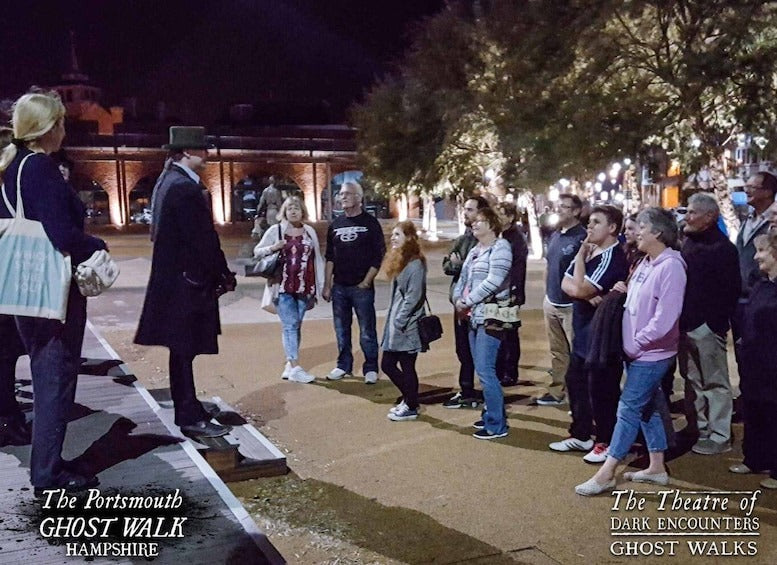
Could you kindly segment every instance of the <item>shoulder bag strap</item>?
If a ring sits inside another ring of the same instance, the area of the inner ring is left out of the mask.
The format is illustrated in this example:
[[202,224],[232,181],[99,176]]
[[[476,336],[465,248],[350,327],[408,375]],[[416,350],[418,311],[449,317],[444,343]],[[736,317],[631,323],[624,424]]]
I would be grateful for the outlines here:
[[16,210],[11,204],[7,196],[4,183],[2,186],[2,194],[4,202],[9,212],[13,218],[19,217],[20,219],[24,219],[24,209],[21,194],[21,175],[23,167],[28,158],[34,154],[30,153],[22,159],[17,172],[17,191]]
[[11,217],[15,217],[15,211],[6,195],[5,185],[3,182],[2,187],[2,194],[4,202],[8,211],[11,215]]

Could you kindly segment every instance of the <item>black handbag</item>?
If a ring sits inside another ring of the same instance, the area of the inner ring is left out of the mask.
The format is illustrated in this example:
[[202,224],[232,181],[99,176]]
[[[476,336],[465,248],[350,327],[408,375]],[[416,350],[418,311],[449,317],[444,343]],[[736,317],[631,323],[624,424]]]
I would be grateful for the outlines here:
[[439,317],[431,313],[431,309],[425,296],[425,301],[429,314],[423,316],[417,321],[419,335],[422,345],[422,349],[425,351],[429,349],[429,344],[441,338],[443,334],[443,328]]
[[[261,277],[269,279],[279,279],[281,275],[283,265],[282,260],[282,251],[276,251],[264,257],[253,264],[245,265],[245,277]],[[282,236],[280,223],[278,224],[279,242]]]

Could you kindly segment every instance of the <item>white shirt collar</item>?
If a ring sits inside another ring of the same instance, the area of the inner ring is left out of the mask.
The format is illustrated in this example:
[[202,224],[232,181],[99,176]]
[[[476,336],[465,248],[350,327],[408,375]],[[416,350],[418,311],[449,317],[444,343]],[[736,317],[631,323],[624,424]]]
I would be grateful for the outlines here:
[[174,164],[181,168],[195,183],[200,184],[200,176],[191,169],[182,163],[178,162]]

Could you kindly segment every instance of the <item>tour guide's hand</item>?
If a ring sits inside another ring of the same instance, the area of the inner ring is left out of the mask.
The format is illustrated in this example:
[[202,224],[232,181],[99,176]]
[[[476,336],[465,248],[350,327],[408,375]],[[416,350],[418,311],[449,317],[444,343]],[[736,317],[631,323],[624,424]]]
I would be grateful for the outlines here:
[[322,297],[325,301],[330,302],[332,297],[332,290],[330,286],[326,285],[325,285],[322,290]]
[[371,286],[371,284],[364,281],[361,281],[360,283],[356,285],[357,287],[358,288],[364,290],[369,289]]

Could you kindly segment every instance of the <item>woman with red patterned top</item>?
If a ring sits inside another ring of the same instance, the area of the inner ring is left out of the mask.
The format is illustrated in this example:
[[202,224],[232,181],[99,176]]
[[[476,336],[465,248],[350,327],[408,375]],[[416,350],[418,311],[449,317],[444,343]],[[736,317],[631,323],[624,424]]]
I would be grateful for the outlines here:
[[311,309],[320,297],[324,279],[324,262],[316,233],[312,226],[306,223],[308,215],[304,202],[298,196],[289,196],[283,203],[278,214],[281,223],[268,229],[254,250],[254,257],[259,258],[281,250],[282,269],[280,279],[268,281],[265,290],[266,295],[264,302],[272,301],[282,322],[282,340],[287,360],[282,377],[291,381],[306,383],[314,381],[315,377],[306,372],[298,363],[299,347],[301,335],[301,325],[307,310]]

